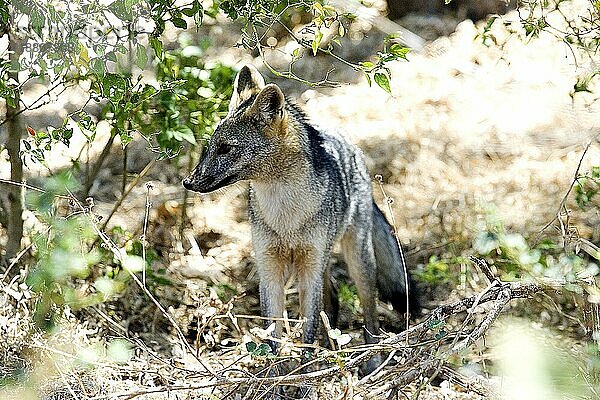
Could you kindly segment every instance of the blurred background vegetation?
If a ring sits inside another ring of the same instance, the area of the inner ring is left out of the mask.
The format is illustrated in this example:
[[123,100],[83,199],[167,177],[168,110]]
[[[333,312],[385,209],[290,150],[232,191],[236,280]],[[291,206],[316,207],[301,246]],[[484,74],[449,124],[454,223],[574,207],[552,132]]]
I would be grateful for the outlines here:
[[[598,398],[598,261],[600,257],[600,167],[598,90],[600,2],[592,0],[565,0],[517,2],[473,1],[262,1],[84,0],[77,2],[34,0],[0,4],[0,130],[0,398],[84,399],[137,394],[146,398],[170,398],[164,388],[184,386],[183,398],[258,398],[263,388],[252,384],[223,389],[213,385],[205,366],[222,371],[232,366],[254,374],[279,361],[260,346],[265,334],[259,319],[258,296],[245,209],[245,188],[240,183],[224,193],[200,197],[186,193],[179,183],[196,163],[203,145],[226,112],[237,68],[251,62],[305,107],[311,119],[340,128],[365,151],[371,174],[380,174],[392,202],[374,185],[377,201],[387,201],[422,297],[424,319],[433,308],[485,291],[489,282],[470,256],[485,259],[493,276],[504,282],[560,282],[560,287],[512,303],[484,338],[458,354],[443,352],[463,324],[483,321],[488,310],[483,306],[431,326],[433,347],[449,370],[416,377],[410,384],[381,391],[382,398],[482,398],[491,393],[506,399]],[[361,310],[356,290],[335,258],[334,275],[342,308],[336,340],[341,347],[360,344]],[[367,398],[387,381],[364,382],[354,370],[317,384],[321,398]],[[382,326],[389,332],[400,332],[403,320],[384,304],[380,304]],[[386,367],[390,377],[406,360],[397,357]],[[344,365],[344,353],[322,364]],[[290,342],[300,330],[294,325],[287,330]],[[288,301],[297,302],[293,288]]]

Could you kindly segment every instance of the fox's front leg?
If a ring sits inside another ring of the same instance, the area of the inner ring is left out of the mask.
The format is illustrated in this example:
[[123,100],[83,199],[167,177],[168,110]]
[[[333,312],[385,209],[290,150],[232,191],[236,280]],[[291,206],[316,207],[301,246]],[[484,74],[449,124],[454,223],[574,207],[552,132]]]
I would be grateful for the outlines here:
[[329,251],[325,249],[314,246],[294,250],[294,267],[296,268],[298,276],[298,285],[300,308],[300,315],[306,319],[303,332],[303,343],[312,344],[315,340],[318,330],[320,318],[320,312],[322,308],[325,268],[329,258]]
[[[265,325],[266,329],[270,324],[275,323],[275,330],[273,336],[277,338],[281,338],[282,328],[282,320],[285,303],[285,295],[284,291],[286,278],[285,274],[286,268],[286,264],[280,255],[271,247],[266,247],[262,248],[255,248],[258,276],[259,274],[259,293],[262,317],[277,318],[272,320],[266,320]],[[275,353],[277,347],[276,343],[271,342],[270,346]]]

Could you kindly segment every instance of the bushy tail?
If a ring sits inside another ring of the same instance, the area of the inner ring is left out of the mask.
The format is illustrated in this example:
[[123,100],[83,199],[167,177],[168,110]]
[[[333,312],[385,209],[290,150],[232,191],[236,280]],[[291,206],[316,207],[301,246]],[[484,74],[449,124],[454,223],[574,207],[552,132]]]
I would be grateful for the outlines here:
[[[381,300],[390,302],[395,310],[401,313],[405,313],[407,308],[406,287],[408,286],[409,299],[408,304],[409,314],[414,317],[418,315],[420,310],[419,303],[419,299],[416,287],[413,283],[408,272],[405,273],[406,267],[403,255],[402,250],[393,234],[393,229],[386,219],[384,215],[377,205],[373,202],[373,232],[372,237],[377,267],[377,282],[379,294]],[[405,281],[405,275],[408,279],[408,285]]]

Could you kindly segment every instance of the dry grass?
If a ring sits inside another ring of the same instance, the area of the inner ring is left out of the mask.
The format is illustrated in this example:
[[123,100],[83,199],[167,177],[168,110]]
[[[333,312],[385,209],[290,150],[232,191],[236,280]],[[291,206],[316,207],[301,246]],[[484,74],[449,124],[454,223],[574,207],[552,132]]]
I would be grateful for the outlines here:
[[[312,120],[341,129],[366,152],[371,173],[383,175],[386,190],[395,200],[393,207],[400,239],[410,251],[412,268],[419,268],[430,256],[469,255],[473,238],[492,204],[508,229],[533,238],[552,217],[570,184],[585,145],[599,132],[600,114],[597,102],[587,94],[569,97],[577,72],[562,44],[548,35],[526,44],[496,28],[502,47],[487,47],[474,39],[479,29],[465,21],[452,36],[436,40],[425,51],[392,68],[392,97],[361,82],[323,93],[307,90],[300,99]],[[17,280],[0,283],[0,377],[14,378],[22,368],[30,372],[25,385],[1,389],[0,398],[90,399],[111,398],[170,399],[259,398],[273,382],[268,379],[271,360],[250,355],[245,344],[265,339],[260,319],[245,316],[259,314],[243,184],[218,194],[188,198],[189,224],[181,228],[179,221],[184,194],[177,183],[178,166],[164,166],[147,172],[154,183],[147,232],[149,247],[161,253],[153,268],[164,269],[173,284],[158,286],[150,293],[165,309],[165,314],[156,309],[143,285],[132,284],[119,299],[76,312],[65,311],[58,329],[50,334],[32,335],[32,296]],[[399,348],[375,383],[360,380],[356,367],[314,378],[321,399],[363,399],[406,370],[407,357]],[[490,394],[493,383],[466,379],[451,370],[439,370],[439,382],[421,388],[419,379],[403,388],[406,396],[419,392],[422,399],[478,399]],[[142,234],[147,188],[140,182],[113,217],[111,225],[123,227],[137,237]],[[570,201],[571,222],[581,236],[597,243],[600,239],[600,215],[577,211]],[[484,290],[486,286],[485,276],[475,271],[476,277],[427,300],[436,305]],[[298,360],[298,326],[291,322],[283,348],[288,373]],[[119,363],[109,351],[112,342],[125,334],[134,351],[126,363]],[[96,214],[106,215],[112,207],[114,186],[98,185]],[[346,310],[347,330],[353,337],[352,346],[360,343],[360,317]],[[342,360],[339,354],[320,348],[319,368],[336,368]],[[489,356],[481,340],[464,359],[483,366]],[[582,163],[582,170],[600,164],[600,146],[594,141]],[[237,62],[242,58],[239,49],[225,49],[220,56]],[[483,308],[473,317],[472,328],[483,322],[489,309]],[[464,315],[449,322],[448,329],[459,329],[464,320]],[[117,181],[109,171],[103,182]],[[384,390],[378,398],[388,398]]]

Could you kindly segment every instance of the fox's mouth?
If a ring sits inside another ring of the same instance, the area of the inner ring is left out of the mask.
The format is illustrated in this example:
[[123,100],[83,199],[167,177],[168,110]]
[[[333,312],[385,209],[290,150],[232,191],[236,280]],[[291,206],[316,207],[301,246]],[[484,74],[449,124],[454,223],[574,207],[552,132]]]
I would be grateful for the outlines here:
[[238,181],[240,179],[234,174],[229,176],[228,176],[223,179],[217,180],[211,176],[196,180],[191,177],[185,178],[182,183],[185,188],[192,191],[202,193],[209,193],[225,187],[229,185]]

